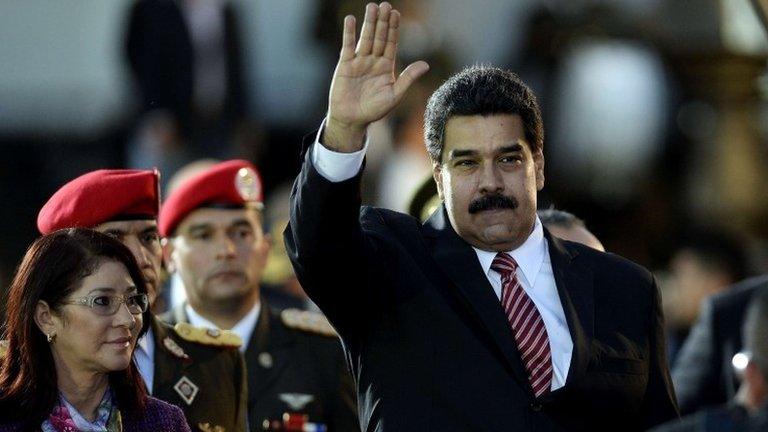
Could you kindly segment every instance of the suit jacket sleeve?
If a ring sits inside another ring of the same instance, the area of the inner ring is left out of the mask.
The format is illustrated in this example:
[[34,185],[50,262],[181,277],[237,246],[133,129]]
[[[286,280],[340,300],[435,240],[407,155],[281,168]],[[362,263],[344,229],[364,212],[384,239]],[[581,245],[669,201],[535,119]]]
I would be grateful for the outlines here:
[[660,424],[674,418],[679,418],[679,413],[675,393],[670,375],[667,361],[664,322],[658,286],[654,280],[652,288],[652,326],[650,330],[650,351],[649,380],[642,406],[642,418],[646,420],[645,428]]
[[679,400],[681,413],[688,414],[703,406],[722,402],[713,396],[719,394],[719,382],[721,378],[721,365],[723,361],[717,348],[719,343],[716,339],[714,324],[715,309],[710,298],[704,302],[697,321],[692,329],[681,350],[673,369],[673,379]]
[[[380,250],[381,243],[372,239],[377,235],[361,227],[361,220],[367,217],[361,214],[360,181],[362,170],[357,176],[343,182],[333,183],[319,174],[313,165],[310,157],[306,157],[302,170],[295,182],[291,196],[291,211],[289,224],[284,234],[286,248],[300,283],[310,297],[323,311],[342,336],[349,340],[350,336],[361,330],[361,325],[367,319],[371,319],[380,303],[373,291],[378,282],[387,277],[381,269],[386,267],[387,254]],[[307,142],[315,137],[311,134],[305,138],[305,150]],[[375,211],[366,212],[375,219]]]

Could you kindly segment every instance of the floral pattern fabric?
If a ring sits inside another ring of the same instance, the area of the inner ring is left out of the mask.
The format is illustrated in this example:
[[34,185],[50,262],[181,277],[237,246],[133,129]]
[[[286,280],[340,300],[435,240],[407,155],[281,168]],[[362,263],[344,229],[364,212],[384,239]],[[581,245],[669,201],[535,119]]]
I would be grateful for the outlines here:
[[70,404],[62,394],[59,395],[59,402],[49,417],[41,426],[43,432],[122,432],[122,423],[120,413],[113,401],[112,391],[107,390],[97,409],[97,414],[94,421],[89,421],[80,414],[75,407]]

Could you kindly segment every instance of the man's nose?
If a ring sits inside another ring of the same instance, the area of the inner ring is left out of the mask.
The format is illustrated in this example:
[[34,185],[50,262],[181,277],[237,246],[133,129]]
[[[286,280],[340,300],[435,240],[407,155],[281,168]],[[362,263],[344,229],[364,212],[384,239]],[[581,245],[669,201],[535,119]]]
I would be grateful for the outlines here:
[[220,259],[229,259],[234,257],[236,253],[236,246],[233,240],[227,235],[222,235],[218,241],[218,249],[217,254]]
[[130,238],[126,240],[125,239],[125,243],[134,256],[140,268],[145,268],[151,266],[151,262],[149,252],[143,247],[138,239]]
[[481,167],[480,176],[481,176],[479,186],[480,192],[486,194],[497,194],[503,192],[504,186],[503,178],[500,170],[492,163],[486,163]]

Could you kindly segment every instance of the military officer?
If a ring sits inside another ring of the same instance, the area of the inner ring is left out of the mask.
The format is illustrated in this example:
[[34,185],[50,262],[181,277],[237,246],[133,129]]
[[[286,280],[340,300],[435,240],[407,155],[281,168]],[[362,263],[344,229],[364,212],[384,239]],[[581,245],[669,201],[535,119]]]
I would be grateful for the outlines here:
[[170,322],[232,330],[242,338],[248,374],[249,399],[248,407],[250,427],[270,429],[350,431],[359,430],[352,380],[346,368],[339,341],[334,330],[321,315],[295,310],[273,311],[261,296],[259,283],[269,249],[269,240],[262,232],[262,201],[261,182],[255,167],[247,161],[232,160],[217,164],[187,179],[174,190],[163,204],[159,220],[160,233],[167,238],[165,255],[169,270],[177,272],[187,294],[187,301],[163,317]]
[[[246,431],[246,410],[247,392],[244,361],[237,349],[242,342],[231,332],[208,331],[187,325],[169,326],[154,316],[149,331],[138,343],[134,358],[151,395],[181,407],[193,431]],[[122,241],[133,253],[146,279],[151,303],[157,299],[161,261],[161,250],[156,219],[159,207],[158,172],[148,170],[98,170],[83,175],[71,181],[55,192],[39,212],[37,225],[40,232],[46,234],[62,228],[77,227],[88,227],[113,236]]]

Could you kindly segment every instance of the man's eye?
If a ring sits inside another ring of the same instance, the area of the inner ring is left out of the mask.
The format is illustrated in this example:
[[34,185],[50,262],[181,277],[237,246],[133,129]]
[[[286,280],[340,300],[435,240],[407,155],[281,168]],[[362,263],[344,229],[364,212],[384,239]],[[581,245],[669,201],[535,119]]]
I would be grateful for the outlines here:
[[203,240],[207,240],[211,238],[211,233],[209,232],[195,232],[190,235],[194,239]]
[[105,234],[113,238],[118,240],[122,240],[122,235],[118,233],[114,232],[106,232]]
[[474,165],[476,163],[472,160],[460,160],[455,163],[455,166],[460,167],[469,167]]
[[253,231],[249,229],[240,229],[235,232],[236,237],[239,238],[246,238],[252,235]]
[[152,232],[150,233],[146,233],[144,234],[142,239],[144,243],[149,244],[154,243],[159,241],[159,234],[156,232]]
[[523,160],[518,156],[505,156],[500,159],[500,162],[505,163],[515,163],[520,162]]

